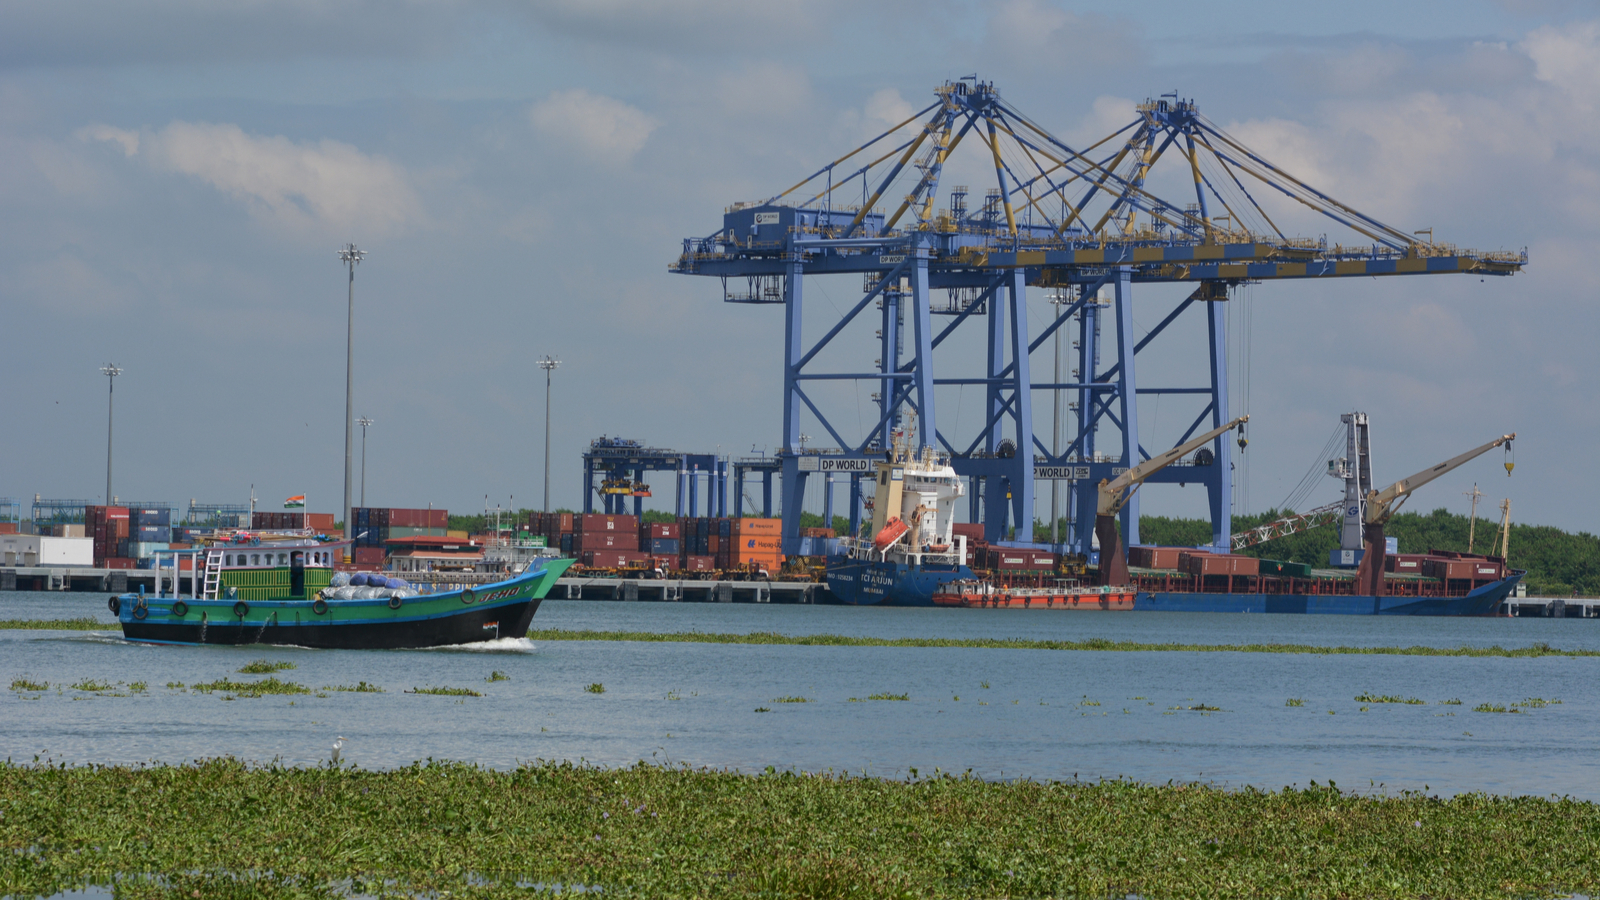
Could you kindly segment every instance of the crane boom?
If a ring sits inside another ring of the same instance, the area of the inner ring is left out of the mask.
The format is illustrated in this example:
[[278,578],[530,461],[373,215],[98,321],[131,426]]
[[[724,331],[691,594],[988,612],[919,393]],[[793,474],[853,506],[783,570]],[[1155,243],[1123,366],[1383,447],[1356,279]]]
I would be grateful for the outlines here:
[[1107,481],[1102,481],[1099,487],[1095,532],[1100,544],[1099,578],[1101,585],[1125,585],[1130,579],[1125,553],[1115,518],[1137,486],[1157,472],[1229,430],[1248,421],[1247,415],[1236,418],[1221,426],[1146,461]]
[[1367,497],[1366,524],[1386,524],[1401,501],[1418,488],[1447,473],[1490,450],[1513,441],[1517,435],[1511,433],[1495,439],[1483,445],[1395,483],[1381,491],[1375,491]]
[[1111,480],[1102,482],[1099,488],[1098,516],[1116,515],[1132,494],[1125,489],[1136,487],[1155,473],[1233,428],[1248,421],[1249,416],[1245,415],[1234,419],[1222,426],[1184,443],[1129,469]]
[[1515,432],[1495,439],[1481,446],[1394,483],[1381,491],[1373,490],[1367,494],[1363,527],[1363,554],[1358,568],[1356,580],[1359,591],[1381,598],[1385,592],[1384,564],[1385,550],[1385,526],[1399,506],[1415,490],[1490,450],[1509,443],[1515,439]]

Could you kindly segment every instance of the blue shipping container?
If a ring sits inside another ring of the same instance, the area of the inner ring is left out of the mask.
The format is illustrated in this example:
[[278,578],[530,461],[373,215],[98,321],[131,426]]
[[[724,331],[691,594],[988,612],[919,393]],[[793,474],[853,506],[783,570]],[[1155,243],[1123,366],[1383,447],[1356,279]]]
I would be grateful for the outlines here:
[[171,508],[131,508],[129,512],[130,526],[156,526],[167,527],[171,525]]
[[662,556],[675,556],[680,554],[680,540],[675,538],[653,538],[648,541],[644,550],[651,555]]

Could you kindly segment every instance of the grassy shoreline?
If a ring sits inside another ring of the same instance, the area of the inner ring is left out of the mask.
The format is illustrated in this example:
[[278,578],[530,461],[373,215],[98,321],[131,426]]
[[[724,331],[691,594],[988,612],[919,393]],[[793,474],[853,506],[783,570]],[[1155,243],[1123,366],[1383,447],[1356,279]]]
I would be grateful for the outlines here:
[[[531,629],[526,637],[534,641],[588,641],[866,647],[1009,649],[1117,652],[1230,652],[1334,655],[1391,655],[1456,657],[1600,657],[1600,650],[1566,650],[1539,643],[1524,647],[1395,647],[1324,646],[1301,644],[1200,644],[1121,641],[1093,638],[1076,641],[1003,638],[879,638],[827,634],[807,635],[785,635],[773,632],[732,633],[607,631],[595,630]],[[119,626],[86,618],[55,620],[0,620],[0,630],[115,630]]]
[[504,772],[444,762],[391,770],[297,769],[215,760],[184,766],[0,766],[0,893],[29,895],[118,880],[118,897],[329,897],[352,891],[392,897],[442,891],[461,897],[529,896],[528,883],[601,885],[606,893],[632,896],[795,897],[1147,896],[1524,897],[1600,889],[1600,806],[1586,801],[1467,794],[1444,800],[1412,793],[1388,797],[1354,797],[1328,785],[1268,792],[1173,784],[992,782],[946,777],[905,781],[773,772],[760,776],[644,765],[615,770],[544,762]]

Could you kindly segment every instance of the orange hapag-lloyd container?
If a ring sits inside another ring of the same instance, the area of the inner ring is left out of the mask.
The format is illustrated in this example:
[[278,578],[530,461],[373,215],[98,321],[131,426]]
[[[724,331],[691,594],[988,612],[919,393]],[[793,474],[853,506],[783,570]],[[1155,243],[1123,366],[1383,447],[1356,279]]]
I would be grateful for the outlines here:
[[734,536],[747,535],[766,535],[777,536],[781,534],[782,519],[774,518],[736,518],[731,520],[731,532]]

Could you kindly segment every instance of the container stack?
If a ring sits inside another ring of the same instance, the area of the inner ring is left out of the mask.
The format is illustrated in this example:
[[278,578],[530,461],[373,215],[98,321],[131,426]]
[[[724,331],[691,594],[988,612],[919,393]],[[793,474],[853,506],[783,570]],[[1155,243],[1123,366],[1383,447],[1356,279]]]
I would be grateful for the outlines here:
[[641,567],[648,563],[648,555],[640,552],[639,517],[628,515],[589,514],[575,515],[575,531],[572,540],[572,553],[585,567],[611,569]]
[[85,508],[86,530],[93,539],[93,554],[96,566],[103,568],[132,568],[133,564],[131,560],[120,557],[121,544],[129,537],[130,527],[129,511],[127,507],[113,506],[91,506]]
[[664,571],[671,572],[681,568],[682,560],[682,526],[679,522],[663,523],[641,523],[639,527],[639,550],[648,556],[654,566]]
[[730,539],[722,552],[729,563],[718,568],[777,571],[783,563],[781,540],[781,519],[753,518],[730,519]]

